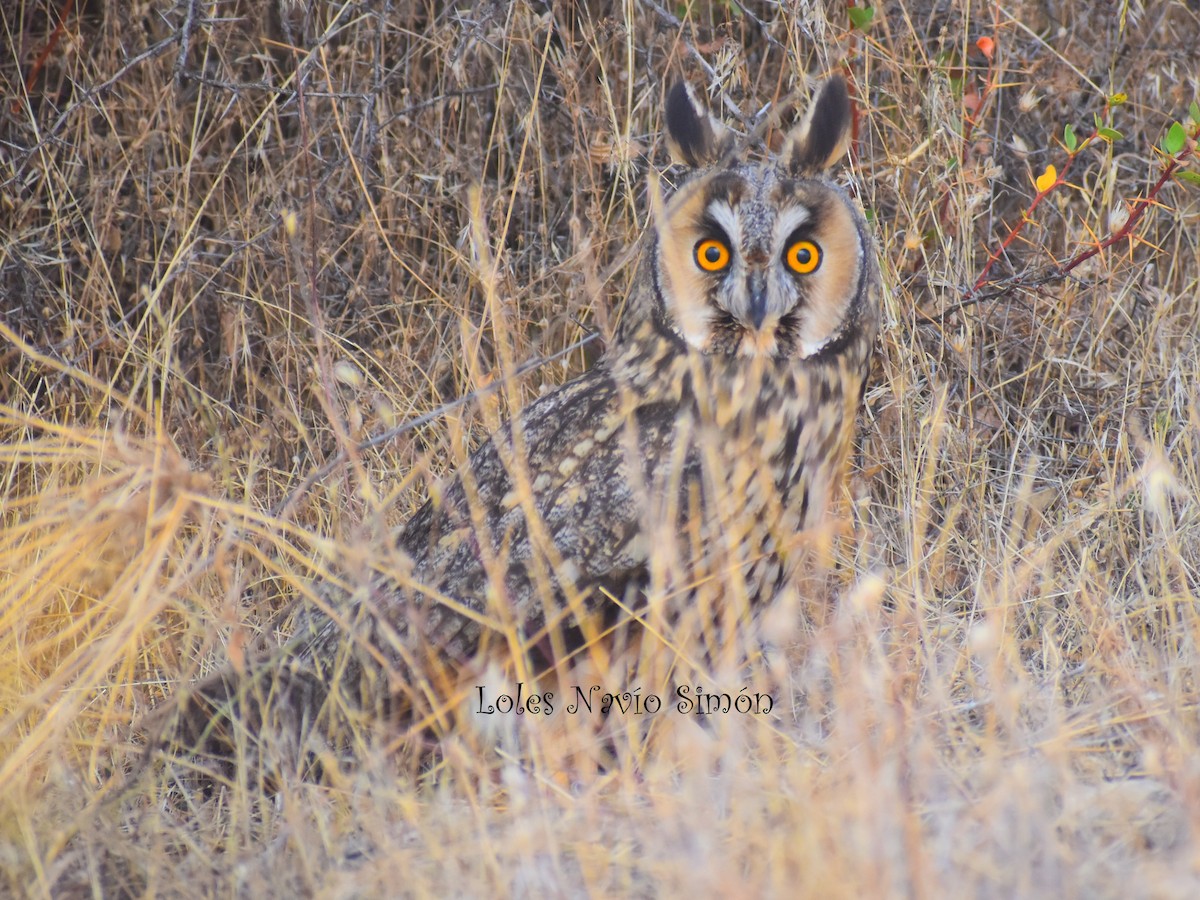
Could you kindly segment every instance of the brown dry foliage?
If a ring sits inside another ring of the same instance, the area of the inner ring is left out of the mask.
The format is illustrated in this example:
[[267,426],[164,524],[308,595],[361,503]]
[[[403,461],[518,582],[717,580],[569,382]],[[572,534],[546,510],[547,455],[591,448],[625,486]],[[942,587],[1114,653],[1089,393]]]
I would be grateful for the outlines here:
[[[498,894],[919,896],[1196,895],[1198,884],[1197,562],[1200,558],[1200,191],[1172,182],[1134,234],[1062,280],[1042,276],[1107,234],[1162,170],[1156,142],[1196,97],[1200,15],[1190,3],[909,0],[880,4],[868,33],[850,32],[844,4],[592,2],[59,2],[28,0],[0,12],[0,480],[0,890],[29,896]],[[434,771],[399,773],[376,757],[332,785],[290,784],[272,798],[244,779],[217,793],[182,794],[152,775],[124,783],[139,754],[136,722],[175,687],[276,638],[277,613],[332,567],[359,563],[503,414],[586,366],[619,312],[633,272],[626,259],[646,221],[645,175],[666,161],[658,140],[661,91],[676,72],[707,86],[717,111],[746,131],[762,109],[839,66],[851,76],[861,108],[852,179],[874,221],[889,291],[877,371],[868,392],[851,507],[854,526],[829,583],[830,619],[789,655],[787,690],[770,720],[728,718],[682,731],[650,754],[633,737],[603,773],[563,771],[546,735],[526,758],[447,750]],[[1124,139],[1088,150],[992,272],[995,285],[965,304],[967,289],[1034,196],[1033,178],[1062,157],[1062,124],[1084,132],[1116,91],[1130,95],[1113,117]],[[505,379],[511,366],[569,349],[564,356],[367,450],[357,443]],[[964,100],[990,76],[996,85],[964,140]],[[478,186],[487,254],[471,244],[472,186]],[[39,70],[33,67],[65,8],[66,30]],[[495,303],[481,286],[484,259],[495,261]],[[997,41],[992,69],[974,42],[983,34]]]

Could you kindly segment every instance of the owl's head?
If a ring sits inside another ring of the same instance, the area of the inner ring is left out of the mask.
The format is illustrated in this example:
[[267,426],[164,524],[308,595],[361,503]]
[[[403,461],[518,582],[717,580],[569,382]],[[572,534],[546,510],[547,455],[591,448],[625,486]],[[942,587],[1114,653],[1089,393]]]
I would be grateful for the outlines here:
[[689,345],[705,353],[756,356],[810,357],[837,343],[864,315],[874,262],[863,217],[845,193],[823,175],[847,150],[852,115],[844,79],[835,76],[822,85],[801,124],[788,134],[778,158],[755,163],[744,161],[730,133],[708,113],[684,82],[677,83],[668,95],[665,112],[667,145],[676,161],[694,170],[668,200],[655,203],[655,285],[660,311],[669,327]]

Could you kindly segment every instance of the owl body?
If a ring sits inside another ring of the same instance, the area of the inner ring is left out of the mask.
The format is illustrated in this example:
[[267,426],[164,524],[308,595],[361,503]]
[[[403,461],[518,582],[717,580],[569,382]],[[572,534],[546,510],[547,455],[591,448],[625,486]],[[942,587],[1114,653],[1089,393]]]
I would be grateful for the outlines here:
[[654,224],[635,290],[607,354],[585,375],[536,400],[489,439],[397,533],[405,571],[377,574],[326,612],[306,615],[280,660],[255,670],[252,688],[228,674],[193,692],[201,720],[270,717],[300,730],[335,719],[334,708],[437,716],[438,702],[489,661],[533,660],[534,667],[553,667],[641,608],[669,623],[705,589],[707,603],[737,605],[739,614],[770,603],[794,569],[804,531],[822,522],[845,472],[877,327],[879,276],[863,217],[844,192],[822,174],[844,151],[851,115],[844,85],[836,78],[824,84],[804,123],[789,136],[778,159],[749,163],[686,87],[677,86],[667,98],[667,145],[692,172],[667,200],[654,191]]

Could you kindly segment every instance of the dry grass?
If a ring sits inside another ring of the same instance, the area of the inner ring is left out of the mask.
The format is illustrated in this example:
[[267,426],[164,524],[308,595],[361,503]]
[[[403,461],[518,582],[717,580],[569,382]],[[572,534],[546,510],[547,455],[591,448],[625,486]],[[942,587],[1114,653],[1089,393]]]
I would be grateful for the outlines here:
[[[0,889],[17,895],[322,896],[519,894],[753,896],[1195,896],[1200,889],[1197,563],[1200,559],[1200,191],[1173,183],[1135,233],[1061,281],[1037,277],[1107,234],[1162,170],[1153,146],[1195,97],[1200,23],[1193,3],[897,2],[880,9],[867,35],[849,33],[844,4],[698,3],[276,3],[269,0],[169,3],[27,2],[3,6],[0,131],[0,518]],[[677,70],[712,86],[717,107],[742,129],[764,104],[844,62],[864,102],[854,179],[874,220],[889,289],[877,372],[868,393],[852,506],[854,530],[830,579],[828,621],[787,655],[785,691],[770,719],[718,717],[703,727],[685,718],[651,752],[632,735],[603,772],[563,776],[554,734],[530,727],[523,759],[450,745],[433,772],[403,774],[378,757],[330,784],[184,795],[151,773],[125,785],[139,752],[134,723],[174,688],[275,639],[276,614],[317,579],[362,559],[504,413],[588,365],[597,345],[573,346],[593,329],[610,330],[633,273],[623,262],[645,223],[645,173],[664,158],[657,140],[662,82]],[[990,274],[1003,288],[962,303],[988,257],[1033,198],[1032,178],[1065,154],[1055,140],[1069,121],[1082,133],[1113,91],[1130,95],[1113,116],[1123,140],[1086,152]],[[507,365],[571,348],[561,359],[367,450],[357,443],[498,381]],[[502,304],[489,303],[469,240],[471,185],[477,185]],[[994,90],[964,141],[964,94],[990,76],[978,36],[995,37]],[[70,10],[64,35],[23,89],[63,7]]]

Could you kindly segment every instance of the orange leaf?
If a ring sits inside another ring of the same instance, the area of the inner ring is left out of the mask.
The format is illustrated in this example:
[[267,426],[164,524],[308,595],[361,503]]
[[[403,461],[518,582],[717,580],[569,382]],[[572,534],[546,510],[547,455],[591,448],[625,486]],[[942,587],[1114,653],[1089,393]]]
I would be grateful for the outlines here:
[[991,37],[983,36],[976,41],[976,44],[979,49],[989,61],[993,58],[995,43]]
[[1057,184],[1057,171],[1054,165],[1047,165],[1045,172],[1036,178],[1035,185],[1039,193],[1046,193]]

